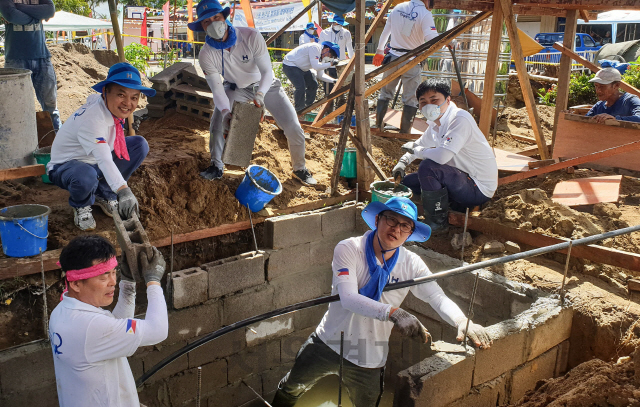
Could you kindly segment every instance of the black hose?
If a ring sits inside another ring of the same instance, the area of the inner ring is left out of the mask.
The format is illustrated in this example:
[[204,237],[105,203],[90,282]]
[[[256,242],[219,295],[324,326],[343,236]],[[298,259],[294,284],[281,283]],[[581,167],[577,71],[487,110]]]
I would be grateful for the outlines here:
[[[336,294],[302,302],[278,309],[234,323],[208,334],[178,350],[161,361],[137,379],[136,386],[140,387],[150,378],[167,365],[180,357],[201,346],[225,334],[257,322],[298,310],[337,301],[340,296]],[[570,241],[561,243],[472,264],[414,279],[387,285],[383,291],[388,291],[405,288],[472,271],[483,268],[561,250],[568,248]],[[640,231],[640,225],[638,225],[575,240],[571,242],[573,246],[583,245],[625,234]]]

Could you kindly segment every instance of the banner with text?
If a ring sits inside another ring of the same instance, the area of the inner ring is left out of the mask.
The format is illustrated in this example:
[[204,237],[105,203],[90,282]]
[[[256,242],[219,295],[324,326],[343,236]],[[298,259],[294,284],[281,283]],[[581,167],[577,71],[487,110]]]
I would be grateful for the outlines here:
[[[255,24],[255,28],[262,32],[277,32],[296,16],[306,7],[302,2],[283,5],[261,7],[267,3],[251,3],[253,16]],[[318,9],[315,5],[311,10],[312,13],[306,13],[302,16],[293,24],[289,27],[287,31],[297,31],[304,30],[309,21],[309,14],[313,17],[311,22],[317,22]],[[248,27],[244,12],[239,7],[235,9],[235,16],[233,22],[233,26],[244,27]],[[257,4],[262,6],[257,8]]]

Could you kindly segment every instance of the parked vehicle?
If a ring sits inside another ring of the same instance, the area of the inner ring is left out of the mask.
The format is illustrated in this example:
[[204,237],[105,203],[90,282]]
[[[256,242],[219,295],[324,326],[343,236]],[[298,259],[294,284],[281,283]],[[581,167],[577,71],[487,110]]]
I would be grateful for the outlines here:
[[[546,49],[535,55],[537,62],[542,62],[559,63],[560,59],[560,52],[553,48],[553,45],[556,41],[562,43],[564,38],[564,33],[561,32],[557,33],[539,33],[535,36],[535,40]],[[584,56],[585,53],[594,53],[601,48],[593,39],[589,34],[583,33],[578,33],[575,38],[574,51],[580,55]]]

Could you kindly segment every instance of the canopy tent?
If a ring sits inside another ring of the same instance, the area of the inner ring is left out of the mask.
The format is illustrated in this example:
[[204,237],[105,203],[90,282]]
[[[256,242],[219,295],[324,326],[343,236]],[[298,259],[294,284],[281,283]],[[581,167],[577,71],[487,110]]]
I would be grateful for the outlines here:
[[[43,21],[43,26],[45,31],[84,31],[90,29],[108,29],[112,28],[111,22],[86,17],[63,11],[56,11],[55,15],[47,21]],[[0,24],[0,31],[4,31],[4,26]]]

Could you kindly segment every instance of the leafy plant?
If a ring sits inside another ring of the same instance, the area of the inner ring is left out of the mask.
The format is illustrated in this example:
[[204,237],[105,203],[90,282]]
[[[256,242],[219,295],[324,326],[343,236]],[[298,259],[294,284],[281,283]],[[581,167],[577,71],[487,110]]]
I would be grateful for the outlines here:
[[557,84],[553,84],[548,90],[544,88],[539,89],[538,93],[539,97],[539,103],[549,106],[555,106],[556,102],[557,94]]
[[290,86],[287,76],[283,73],[282,63],[279,62],[276,56],[275,51],[269,50],[270,57],[275,77],[280,80],[281,83],[284,89]]
[[569,86],[569,106],[572,106],[584,104],[592,104],[596,102],[597,98],[594,85],[588,81],[593,78],[594,74],[587,75],[585,74],[573,74],[571,78]]
[[175,48],[171,48],[166,54],[166,61],[163,55],[163,57],[160,63],[164,70],[165,69],[170,66],[177,62],[178,62],[178,56],[177,49]]
[[138,43],[132,43],[124,47],[125,59],[134,66],[141,72],[145,72],[148,67],[149,67],[148,60],[152,53],[151,48]]
[[[623,76],[623,81],[637,88],[640,87],[640,65],[631,64],[628,68]],[[640,56],[637,62],[640,63]]]

